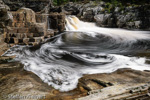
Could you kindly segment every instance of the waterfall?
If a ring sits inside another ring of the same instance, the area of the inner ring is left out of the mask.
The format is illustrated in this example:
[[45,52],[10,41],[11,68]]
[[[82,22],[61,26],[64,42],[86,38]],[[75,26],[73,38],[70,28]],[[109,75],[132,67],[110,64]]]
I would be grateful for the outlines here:
[[[46,83],[61,91],[68,91],[76,88],[78,83],[78,79],[82,77],[83,74],[109,73],[121,68],[131,68],[137,70],[150,70],[149,64],[146,61],[150,61],[149,57],[145,56],[137,56],[138,54],[143,53],[150,53],[150,36],[149,31],[131,31],[123,29],[117,29],[97,27],[95,23],[84,22],[80,20],[74,16],[66,16],[66,32],[55,39],[54,41],[42,44],[40,48],[36,49],[34,47],[20,46],[14,46],[3,55],[6,56],[16,55],[15,60],[21,62],[24,66],[24,70],[30,71],[34,73],[39,77]],[[50,29],[50,26],[48,22],[48,29]],[[49,23],[49,18],[48,21]]]
[[67,16],[66,19],[66,31],[73,31],[86,32],[87,35],[88,33],[93,36],[95,36],[99,34],[108,36],[113,38],[117,40],[117,39],[123,41],[121,40],[128,41],[135,41],[139,39],[149,39],[150,35],[150,34],[148,34],[146,33],[150,33],[149,31],[131,31],[123,29],[104,28],[96,26],[96,24],[94,23],[80,21],[76,16]]

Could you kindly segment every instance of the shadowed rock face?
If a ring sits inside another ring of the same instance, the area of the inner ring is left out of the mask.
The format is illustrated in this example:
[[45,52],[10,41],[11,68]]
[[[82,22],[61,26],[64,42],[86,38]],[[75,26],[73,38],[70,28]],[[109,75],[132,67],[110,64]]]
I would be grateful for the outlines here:
[[10,7],[11,11],[15,11],[21,8],[22,7],[30,8],[35,11],[37,12],[43,10],[44,7],[45,9],[45,7],[49,2],[49,0],[16,0],[18,1],[14,0],[3,0],[5,4],[6,4]]
[[6,6],[2,0],[0,0],[0,55],[2,55],[8,48],[7,44],[2,41],[4,41],[3,34],[6,33],[6,28],[9,24],[11,21],[11,17],[10,19],[11,14],[8,13],[9,7],[7,5]]
[[10,18],[10,17],[8,13],[9,7],[7,5],[6,6],[2,0],[0,0],[0,34],[4,33],[5,29],[3,28],[7,28],[5,27],[9,24]]

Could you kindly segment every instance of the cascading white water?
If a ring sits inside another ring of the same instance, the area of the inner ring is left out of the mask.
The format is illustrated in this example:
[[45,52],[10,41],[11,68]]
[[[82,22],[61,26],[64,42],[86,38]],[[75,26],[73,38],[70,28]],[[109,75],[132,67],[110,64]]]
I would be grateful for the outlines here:
[[105,28],[99,27],[95,25],[97,24],[93,23],[85,22],[81,21],[75,16],[70,16],[66,18],[66,22],[67,22],[66,26],[66,30],[69,31],[75,31],[86,32],[86,34],[89,33],[89,35],[94,36],[99,35],[97,34],[102,34],[108,36],[109,36],[117,40],[122,40],[119,42],[124,42],[123,40],[127,41],[131,40],[132,42],[133,40],[136,41],[138,39],[148,39],[150,38],[150,34],[146,34],[149,33],[150,33],[149,31],[131,31],[123,29],[119,29]]
[[137,70],[150,70],[149,64],[145,63],[148,58],[144,57],[138,57],[134,55],[138,53],[148,51],[150,48],[150,36],[148,31],[130,31],[122,29],[117,29],[105,28],[97,27],[94,23],[90,23],[81,21],[75,16],[69,16],[65,18],[67,23],[66,26],[66,33],[60,36],[53,41],[48,43],[43,44],[39,49],[31,50],[35,47],[27,47],[17,46],[12,48],[4,54],[8,56],[13,55],[18,55],[15,59],[20,61],[24,64],[24,68],[29,71],[31,71],[41,78],[44,82],[48,84],[61,91],[68,91],[73,89],[77,86],[78,80],[84,74],[107,73],[112,72],[120,68],[131,68]]

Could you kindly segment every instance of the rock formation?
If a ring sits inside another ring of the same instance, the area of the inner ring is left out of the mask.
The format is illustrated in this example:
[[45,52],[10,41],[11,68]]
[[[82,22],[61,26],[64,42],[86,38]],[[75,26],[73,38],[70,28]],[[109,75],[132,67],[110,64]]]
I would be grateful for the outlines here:
[[[61,13],[57,13],[57,11],[53,11],[53,13],[49,14],[51,9],[55,10],[57,8],[53,8],[52,2],[51,2],[48,0],[41,0],[34,2],[36,1],[30,0],[26,1],[20,0],[16,2],[17,1],[9,0],[5,0],[4,2],[1,0],[0,1],[0,14],[1,12],[0,19],[0,55],[2,55],[9,47],[14,45],[15,44],[37,45],[38,44],[44,41],[44,40],[57,34],[64,31],[65,29],[65,14]],[[48,8],[47,13],[45,12],[42,14],[34,12],[36,11],[40,11],[47,7]],[[30,8],[21,7],[24,5],[25,5]],[[7,3],[10,7],[10,8],[6,5]],[[18,10],[16,11],[11,11],[13,10]],[[46,5],[48,6],[45,7],[45,4]],[[21,6],[16,6],[19,5]]]
[[63,14],[57,14],[59,13],[51,14],[37,14],[32,10],[28,8],[22,8],[15,12],[9,12],[11,13],[13,17],[13,21],[10,27],[8,28],[6,33],[4,33],[4,38],[6,43],[22,44],[31,45],[35,45],[40,43],[45,40],[44,39],[55,35],[59,32],[63,32],[65,28],[65,15]]
[[[48,9],[43,14],[39,13],[35,13],[42,10],[49,4],[49,0],[4,0],[4,1],[0,0],[0,56],[8,49],[8,45],[6,43],[16,44],[36,45],[42,42],[47,38],[51,37],[65,30],[65,13],[55,13],[63,11],[67,14],[71,14],[76,15],[82,19],[87,21],[96,22],[98,26],[105,27],[115,27],[133,29],[150,29],[150,6],[149,4],[142,6],[133,6],[124,8],[118,7],[111,9],[113,11],[108,11],[106,2],[100,2],[98,5],[92,2],[85,4],[81,4],[69,3],[65,5],[62,10],[61,7]],[[67,92],[61,92],[42,82],[41,79],[31,72],[28,72],[23,69],[23,65],[18,62],[8,62],[13,59],[10,57],[0,57],[0,100],[10,100],[9,96],[19,95],[26,96],[30,95],[33,96],[38,95],[42,96],[48,100],[89,100],[96,99],[96,97],[99,99],[126,99],[124,98],[133,99],[142,98],[143,95],[145,98],[149,98],[149,94],[150,84],[149,86],[150,72],[148,71],[137,71],[129,69],[121,69],[109,74],[104,74],[84,75],[79,81],[77,88],[71,91]],[[100,96],[95,95],[96,93],[100,93]],[[7,42],[2,44],[2,40],[3,41]],[[22,7],[28,7],[26,8],[20,8]],[[53,11],[50,14],[49,11]],[[11,11],[9,11],[9,6],[10,8]],[[6,3],[7,5],[3,4]],[[118,91],[120,92],[113,92]]]
[[[126,99],[131,99],[148,98],[143,100],[148,100],[149,96],[148,97],[149,92],[150,84],[148,83],[150,78],[150,72],[145,71],[141,72],[142,71],[136,71],[129,69],[121,69],[110,74],[103,74],[85,75],[79,80],[78,87],[75,89],[71,91],[67,92],[60,92],[45,83],[42,82],[36,75],[31,72],[28,72],[23,69],[23,65],[18,62],[10,62],[12,63],[6,62],[12,59],[10,58],[2,57],[1,56],[0,61],[3,60],[3,63],[0,63],[0,99],[3,100],[8,100],[12,99],[12,96],[14,96],[13,99],[17,100],[21,100],[20,98],[24,96],[40,96],[40,99],[45,100],[56,100],[99,100],[104,99],[104,100],[108,99],[110,100],[119,99],[117,100],[128,98]],[[39,100],[39,98],[35,98],[34,100]],[[24,100],[28,100],[30,99],[26,99]],[[4,62],[5,59],[5,64]]]
[[9,7],[8,6],[4,4],[2,0],[0,0],[0,34],[4,33],[6,27],[9,23],[9,22],[11,19],[11,15],[12,14],[8,13]]
[[9,48],[7,44],[2,41],[4,41],[3,34],[6,33],[7,27],[11,22],[12,21],[12,17],[10,13],[8,12],[9,8],[7,5],[6,6],[2,0],[0,0],[0,55],[1,55]]
[[117,7],[115,4],[110,4],[102,1],[97,3],[93,2],[90,2],[85,4],[83,3],[74,3],[70,2],[63,6],[64,10],[68,12],[68,14],[71,14],[76,15],[82,19],[83,20],[91,22],[96,22],[98,26],[103,27],[113,27],[118,28],[135,29],[143,29],[150,30],[150,21],[149,17],[150,13],[150,4],[138,5],[122,6],[124,5],[119,6],[119,3]]

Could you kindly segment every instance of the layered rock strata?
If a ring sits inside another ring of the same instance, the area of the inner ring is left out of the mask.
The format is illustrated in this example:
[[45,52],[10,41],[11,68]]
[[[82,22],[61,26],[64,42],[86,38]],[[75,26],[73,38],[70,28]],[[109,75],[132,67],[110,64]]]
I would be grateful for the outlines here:
[[32,10],[28,8],[22,8],[15,12],[11,12],[13,17],[13,22],[12,22],[10,27],[8,29],[7,27],[7,32],[4,33],[4,38],[6,43],[22,44],[31,45],[36,45],[42,42],[47,38],[49,38],[55,35],[59,32],[63,32],[65,28],[65,16],[66,15],[57,13],[53,14],[37,14]]

